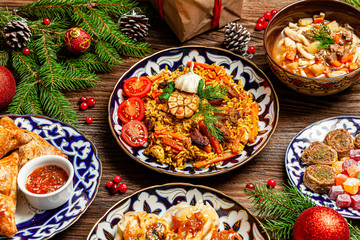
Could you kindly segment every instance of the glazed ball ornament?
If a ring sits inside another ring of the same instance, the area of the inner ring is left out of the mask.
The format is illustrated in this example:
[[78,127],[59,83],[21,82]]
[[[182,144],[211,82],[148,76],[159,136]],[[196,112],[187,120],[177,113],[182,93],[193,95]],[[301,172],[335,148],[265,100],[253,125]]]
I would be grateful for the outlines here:
[[316,206],[307,209],[300,214],[296,220],[294,225],[293,232],[293,240],[350,240],[350,232],[348,224],[344,217],[335,210],[328,207]]
[[89,34],[87,32],[80,28],[76,27],[70,29],[65,33],[64,37],[64,41],[66,49],[71,53],[76,55],[80,55],[88,50],[91,44],[91,38]]
[[15,94],[16,88],[16,83],[14,78],[11,72],[6,68],[0,65],[0,110],[8,106],[11,102]]

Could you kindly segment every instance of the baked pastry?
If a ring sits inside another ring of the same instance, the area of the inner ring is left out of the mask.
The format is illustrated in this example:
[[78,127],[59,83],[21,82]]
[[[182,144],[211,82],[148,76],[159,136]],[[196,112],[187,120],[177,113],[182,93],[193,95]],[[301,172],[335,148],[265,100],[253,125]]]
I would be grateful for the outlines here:
[[331,147],[319,141],[314,141],[304,150],[301,156],[302,163],[305,165],[320,164],[332,165],[332,164],[338,160],[338,156],[336,151]]
[[339,159],[350,156],[350,150],[355,148],[354,147],[354,140],[350,133],[344,129],[336,129],[329,132],[328,133],[325,138],[325,143],[330,146],[333,147],[338,154]]
[[11,238],[16,234],[17,228],[15,222],[16,196],[17,198],[17,180],[18,170],[19,156],[17,151],[14,151],[13,153],[6,157],[0,160],[0,235],[4,235]]
[[19,128],[17,129],[9,129],[5,127],[0,125],[0,159],[8,153],[13,150],[29,142],[32,138],[29,133],[31,132]]
[[303,180],[304,185],[311,190],[317,193],[328,193],[330,189],[335,183],[335,178],[336,176],[332,166],[326,165],[312,165],[308,167],[307,167],[304,173]]

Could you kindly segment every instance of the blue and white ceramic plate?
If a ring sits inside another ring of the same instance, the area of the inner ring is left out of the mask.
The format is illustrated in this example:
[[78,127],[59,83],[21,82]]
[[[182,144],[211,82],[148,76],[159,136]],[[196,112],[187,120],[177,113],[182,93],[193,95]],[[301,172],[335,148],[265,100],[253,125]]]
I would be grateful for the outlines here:
[[74,167],[74,190],[73,195],[67,203],[53,210],[43,211],[38,210],[30,206],[27,202],[24,195],[18,190],[18,198],[15,219],[18,230],[17,234],[11,239],[18,240],[23,240],[27,239],[38,240],[48,239],[67,228],[77,221],[90,205],[96,196],[100,182],[102,167],[101,163],[97,156],[97,151],[93,143],[75,128],[68,124],[42,116],[24,115],[25,116],[13,115],[9,115],[15,122],[18,127],[37,133],[68,156]]
[[139,191],[115,204],[93,227],[86,240],[113,240],[117,228],[117,224],[126,212],[133,211],[139,212],[144,211],[162,216],[170,207],[179,203],[186,203],[194,206],[200,200],[207,202],[214,208],[220,217],[219,230],[229,229],[232,228],[241,235],[242,239],[247,240],[270,240],[270,238],[259,221],[246,209],[239,203],[233,199],[214,189],[208,187],[188,184],[186,183],[174,183],[157,186],[153,186]]
[[319,206],[327,206],[336,210],[345,217],[349,218],[360,219],[360,211],[355,210],[351,207],[347,208],[340,208],[336,206],[336,201],[330,200],[327,194],[323,194],[315,193],[305,187],[303,183],[303,176],[306,166],[302,165],[300,158],[303,150],[315,141],[323,141],[328,132],[335,129],[345,129],[354,137],[360,133],[360,117],[350,116],[340,116],[325,119],[314,123],[308,126],[301,131],[293,138],[288,147],[285,158],[285,165],[288,176],[291,182],[304,194],[309,195],[315,204]]
[[[141,60],[128,70],[119,80],[114,89],[109,101],[108,111],[109,113],[109,125],[116,140],[123,150],[132,158],[143,165],[159,172],[177,176],[188,177],[202,177],[224,173],[241,166],[256,156],[266,145],[275,130],[278,121],[279,109],[278,99],[271,83],[265,74],[250,61],[240,56],[228,51],[222,49],[197,46],[186,46],[184,47],[174,48],[161,51]],[[143,154],[145,147],[139,147],[135,148],[127,145],[121,137],[122,124],[117,115],[117,108],[124,99],[122,90],[124,81],[133,76],[150,76],[155,75],[163,70],[167,67],[170,71],[174,71],[181,65],[186,65],[188,61],[193,61],[210,64],[215,63],[220,66],[224,66],[228,74],[232,75],[234,80],[243,84],[245,90],[249,91],[253,94],[261,109],[259,113],[259,121],[260,129],[255,143],[249,145],[235,158],[224,161],[221,165],[198,169],[189,164],[181,170],[164,164],[159,163],[154,159]]]

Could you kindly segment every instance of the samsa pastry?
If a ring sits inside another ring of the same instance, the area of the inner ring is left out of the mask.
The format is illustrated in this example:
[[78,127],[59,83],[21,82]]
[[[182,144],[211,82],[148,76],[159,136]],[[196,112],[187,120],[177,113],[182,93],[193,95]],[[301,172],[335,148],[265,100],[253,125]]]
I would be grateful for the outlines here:
[[166,240],[171,239],[169,233],[169,225],[166,221],[155,214],[149,214],[145,212],[127,212],[123,217],[117,226],[117,231],[114,240]]
[[5,127],[0,125],[0,159],[8,153],[13,150],[29,142],[32,138],[30,135],[30,132],[19,128],[17,129],[9,129]]

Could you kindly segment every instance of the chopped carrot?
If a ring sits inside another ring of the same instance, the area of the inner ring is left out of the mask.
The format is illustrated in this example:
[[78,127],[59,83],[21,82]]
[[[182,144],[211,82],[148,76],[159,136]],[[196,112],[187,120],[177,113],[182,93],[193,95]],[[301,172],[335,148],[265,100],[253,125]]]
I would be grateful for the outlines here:
[[335,34],[333,37],[333,38],[335,42],[335,44],[338,44],[340,40],[340,35],[339,34]]
[[341,57],[341,60],[340,58],[341,63],[351,62],[353,59],[353,54],[352,54],[348,52],[346,54]]
[[230,85],[230,80],[227,75],[223,75],[225,76],[220,76],[220,78],[223,82],[224,83],[228,85]]
[[163,137],[163,140],[164,144],[165,144],[175,149],[180,150],[180,151],[184,149],[184,146],[176,141],[168,137]]
[[211,164],[226,160],[232,158],[236,156],[237,155],[231,152],[224,152],[226,153],[221,153],[216,156],[213,158],[209,160],[207,160],[199,161],[194,164],[197,169],[201,168]]
[[159,80],[158,79],[165,75],[168,75],[169,73],[170,72],[163,71],[158,74],[152,77],[149,78],[153,81]]
[[340,67],[342,64],[340,61],[336,60],[330,64],[335,67]]
[[[205,69],[209,69],[214,70],[214,66],[208,64],[196,62],[194,62],[194,67],[197,67]],[[191,64],[191,62],[188,62],[187,65],[189,68]]]
[[209,153],[213,152],[212,151],[211,145],[207,145],[204,149],[205,152]]
[[163,92],[161,91],[155,90],[151,93],[153,98],[155,99],[159,97]]
[[240,152],[240,148],[241,140],[245,132],[243,129],[239,129],[238,133],[235,138],[235,139],[232,140],[232,145],[231,152],[235,154],[238,154]]
[[324,16],[320,15],[315,15],[313,18],[314,23],[317,24],[322,23],[324,20]]
[[200,131],[209,139],[211,145],[214,149],[217,154],[220,154],[222,151],[219,141],[213,136],[209,133],[205,124],[203,120],[202,120],[199,124]]
[[297,52],[296,48],[289,48],[286,54],[285,59],[290,61],[294,61],[296,56],[296,52]]
[[216,76],[212,76],[214,75],[210,72],[206,75],[211,79],[214,79],[215,77]]
[[358,64],[354,62],[350,62],[348,67],[350,72],[351,72],[357,69],[358,67],[359,69],[359,65]]

